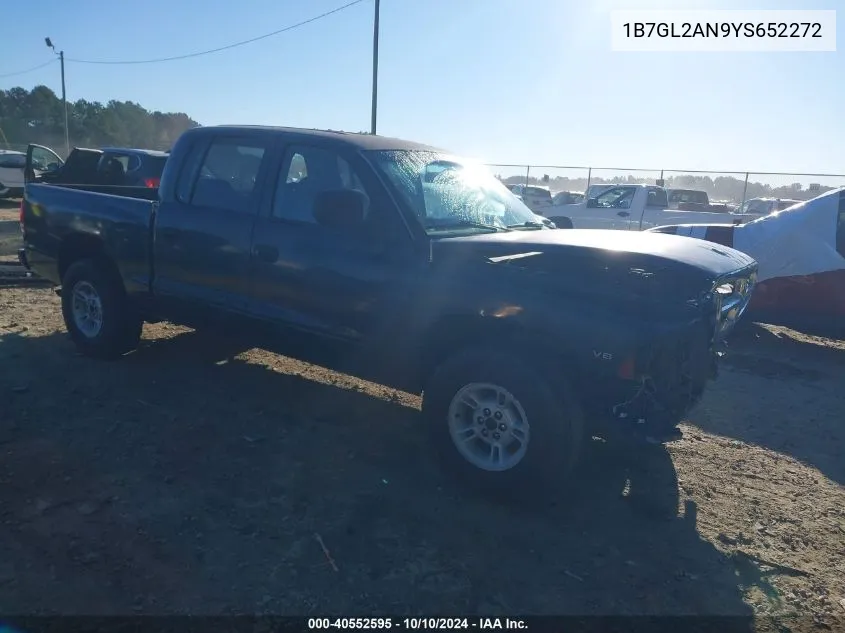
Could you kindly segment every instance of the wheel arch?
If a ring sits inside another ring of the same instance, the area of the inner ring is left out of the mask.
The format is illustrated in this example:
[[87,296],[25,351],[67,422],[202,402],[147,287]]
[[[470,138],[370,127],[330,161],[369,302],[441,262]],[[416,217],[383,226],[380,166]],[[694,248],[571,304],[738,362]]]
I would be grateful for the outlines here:
[[569,357],[569,353],[555,344],[554,351],[549,350],[544,336],[528,328],[526,324],[508,318],[482,317],[474,315],[451,315],[441,317],[429,326],[420,338],[420,360],[418,366],[418,382],[423,388],[438,366],[460,351],[468,348],[494,344],[502,350],[513,351],[538,363],[545,369],[561,371],[561,361]]
[[547,218],[553,222],[558,229],[573,229],[574,227],[572,220],[566,216],[551,216]]
[[86,233],[75,233],[68,236],[62,241],[58,254],[57,263],[59,279],[62,280],[71,265],[80,260],[89,259],[95,260],[111,274],[120,279],[119,272],[115,260],[108,252],[102,238]]

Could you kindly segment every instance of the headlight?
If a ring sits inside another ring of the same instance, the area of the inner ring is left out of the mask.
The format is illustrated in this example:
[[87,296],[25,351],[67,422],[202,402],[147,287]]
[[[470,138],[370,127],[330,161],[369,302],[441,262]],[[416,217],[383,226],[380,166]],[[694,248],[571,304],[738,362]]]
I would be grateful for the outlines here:
[[733,284],[725,283],[715,288],[715,292],[720,295],[729,295],[733,294],[734,290]]

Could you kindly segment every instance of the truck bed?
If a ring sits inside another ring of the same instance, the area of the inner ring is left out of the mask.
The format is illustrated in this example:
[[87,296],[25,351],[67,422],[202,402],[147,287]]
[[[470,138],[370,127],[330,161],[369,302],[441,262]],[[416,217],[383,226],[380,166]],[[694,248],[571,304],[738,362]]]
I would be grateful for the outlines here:
[[152,223],[158,195],[158,190],[149,188],[87,185],[72,186],[31,183],[26,185],[23,208],[26,231],[26,260],[36,274],[56,284],[61,284],[63,251],[81,242],[94,242],[118,264],[120,273],[129,291],[143,291],[148,289],[151,275]]
[[[40,183],[49,186],[97,193],[122,197],[126,197],[153,201],[158,200],[158,188],[110,185],[74,184],[64,184]],[[38,186],[39,183],[33,183],[31,186]]]

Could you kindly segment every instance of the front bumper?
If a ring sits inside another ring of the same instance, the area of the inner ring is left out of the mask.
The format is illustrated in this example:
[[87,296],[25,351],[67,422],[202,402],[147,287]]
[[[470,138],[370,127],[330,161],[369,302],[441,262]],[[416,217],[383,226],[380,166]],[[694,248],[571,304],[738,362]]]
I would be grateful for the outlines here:
[[656,438],[659,443],[678,438],[677,426],[698,403],[708,382],[717,376],[719,354],[713,340],[714,327],[709,320],[701,319],[673,333],[651,341],[641,349],[637,359],[637,379],[603,383],[599,399],[593,401],[597,409],[593,418],[599,425],[599,435],[650,441]]

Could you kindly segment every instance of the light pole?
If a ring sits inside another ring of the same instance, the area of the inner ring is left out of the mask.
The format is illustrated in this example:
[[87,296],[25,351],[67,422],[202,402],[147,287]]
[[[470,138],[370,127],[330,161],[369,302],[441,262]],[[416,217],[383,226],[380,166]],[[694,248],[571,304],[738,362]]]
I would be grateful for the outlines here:
[[[66,149],[66,159],[70,152],[69,141],[68,113],[66,97],[65,76],[64,55],[63,51],[59,51],[58,54],[60,60],[61,72],[61,78],[62,100],[64,112],[65,141]],[[55,47],[52,43],[50,38],[46,36],[45,41],[46,45],[56,53]]]
[[377,127],[377,110],[378,76],[378,56],[380,0],[375,0],[374,26],[373,37],[373,64],[371,116],[371,134],[375,136]]

